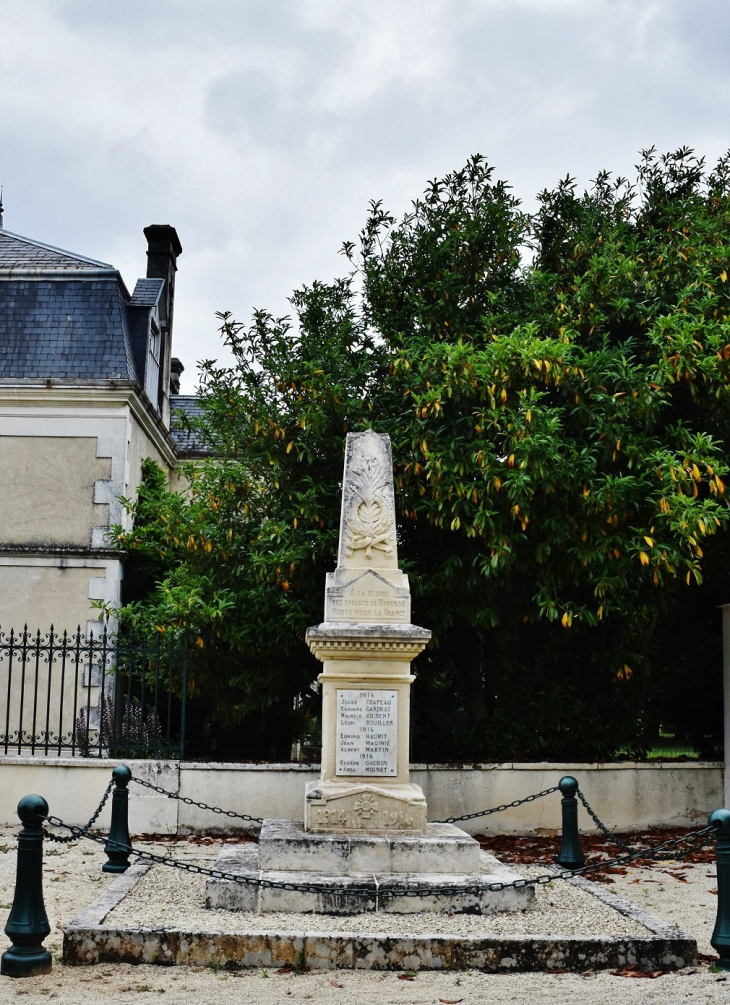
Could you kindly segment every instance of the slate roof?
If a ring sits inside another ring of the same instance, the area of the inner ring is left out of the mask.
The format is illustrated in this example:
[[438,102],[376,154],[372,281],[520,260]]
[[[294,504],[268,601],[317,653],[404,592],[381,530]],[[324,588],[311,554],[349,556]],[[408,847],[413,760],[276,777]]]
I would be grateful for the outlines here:
[[100,269],[107,270],[114,269],[111,265],[53,247],[12,233],[6,230],[0,230],[0,269],[17,268],[43,268],[96,271]]
[[0,377],[35,379],[61,378],[138,380],[138,376],[132,353],[126,305],[118,283],[114,279],[85,281],[0,281]]
[[[128,295],[120,276],[112,266],[5,231],[0,229],[0,379],[116,379],[137,381],[141,378],[132,349]],[[161,280],[152,280],[159,287]]]
[[158,302],[164,286],[164,280],[154,278],[152,279],[138,279],[133,294],[129,301],[129,306],[155,306]]
[[197,438],[195,432],[189,432],[181,428],[180,419],[173,414],[177,410],[181,410],[190,418],[202,415],[204,411],[197,397],[181,395],[170,395],[171,423],[170,432],[180,456],[188,459],[201,458],[212,454],[211,449]]
[[[118,271],[113,266],[0,229],[0,380],[126,380],[144,386],[145,368],[148,362],[148,335],[151,318],[157,317],[158,323],[165,324],[165,280],[160,278],[139,279],[131,298]],[[203,457],[210,452],[192,435],[185,434],[178,424],[171,434],[183,458]],[[203,411],[195,396],[172,396],[171,409],[181,408],[192,415]]]

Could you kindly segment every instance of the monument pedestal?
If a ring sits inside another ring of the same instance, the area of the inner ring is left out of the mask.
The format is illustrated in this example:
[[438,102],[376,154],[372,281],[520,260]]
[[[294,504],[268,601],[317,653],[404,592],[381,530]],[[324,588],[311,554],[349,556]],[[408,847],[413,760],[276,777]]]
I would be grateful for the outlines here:
[[307,786],[305,801],[305,829],[310,832],[426,833],[426,802],[421,789],[409,781],[408,740],[410,710],[411,660],[423,650],[431,633],[412,624],[362,624],[327,622],[309,629],[305,638],[313,654],[325,664],[319,679],[322,685],[323,712],[322,779]]
[[343,834],[313,834],[306,831],[301,821],[283,820],[266,820],[262,827],[259,843],[258,866],[260,870],[323,873],[330,875],[382,875],[428,873],[475,875],[480,871],[480,847],[477,841],[453,824],[433,823],[427,825],[425,834],[383,834],[365,833]]
[[[424,912],[490,914],[499,912],[531,910],[535,903],[534,887],[489,891],[475,887],[492,883],[510,883],[522,877],[490,854],[480,850],[478,842],[452,824],[428,824],[425,834],[378,835],[374,834],[309,834],[301,821],[266,820],[263,825],[259,844],[225,845],[216,861],[216,869],[253,881],[247,885],[224,879],[210,878],[206,885],[206,904],[208,908],[264,914],[273,912],[348,915],[363,913],[417,913]],[[284,889],[266,883],[291,885],[300,888]]]
[[417,784],[401,784],[349,783],[340,780],[307,782],[305,798],[305,826],[307,831],[313,834],[364,832],[371,833],[410,833],[425,834],[427,826],[426,814],[427,808],[422,789]]

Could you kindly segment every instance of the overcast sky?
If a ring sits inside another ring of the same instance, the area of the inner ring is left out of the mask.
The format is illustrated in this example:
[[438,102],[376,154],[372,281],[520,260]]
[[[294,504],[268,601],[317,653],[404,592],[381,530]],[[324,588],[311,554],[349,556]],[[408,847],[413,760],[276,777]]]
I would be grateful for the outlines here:
[[343,240],[356,238],[372,197],[400,215],[429,179],[461,166],[470,154],[481,151],[529,206],[536,192],[569,173],[585,185],[601,167],[631,175],[640,149],[655,144],[662,152],[687,143],[714,161],[730,146],[730,4],[723,0],[223,0],[0,0],[0,181],[5,187],[6,229],[106,261],[120,268],[130,290],[145,268],[143,226],[160,222],[176,225],[184,250],[178,273],[173,351],[187,366],[182,390],[193,391],[196,360],[221,356],[214,311],[229,310],[245,321],[256,306],[284,314],[291,290],[316,278],[326,280],[346,270],[338,251]]

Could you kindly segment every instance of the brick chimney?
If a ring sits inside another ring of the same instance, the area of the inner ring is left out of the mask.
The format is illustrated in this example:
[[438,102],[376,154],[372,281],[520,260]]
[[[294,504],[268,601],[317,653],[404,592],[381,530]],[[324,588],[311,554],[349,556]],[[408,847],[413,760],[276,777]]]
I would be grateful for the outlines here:
[[156,278],[165,280],[163,303],[165,316],[161,318],[162,328],[162,337],[160,379],[160,400],[162,408],[162,421],[169,427],[170,417],[169,398],[172,331],[174,306],[175,274],[177,270],[177,258],[182,252],[182,247],[175,228],[169,225],[151,225],[143,229],[148,245],[146,278]]
[[170,391],[171,395],[179,395],[180,391],[180,378],[185,368],[179,358],[172,357],[171,362]]

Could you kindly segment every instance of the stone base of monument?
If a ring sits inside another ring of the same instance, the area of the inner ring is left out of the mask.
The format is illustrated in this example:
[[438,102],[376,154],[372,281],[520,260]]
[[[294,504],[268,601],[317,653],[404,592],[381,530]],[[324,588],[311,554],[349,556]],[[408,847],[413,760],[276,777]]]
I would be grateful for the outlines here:
[[425,834],[329,833],[310,833],[304,829],[302,820],[266,820],[260,832],[258,861],[260,870],[297,871],[335,875],[428,873],[477,874],[480,869],[480,845],[475,839],[453,824],[439,823],[426,824]]
[[371,833],[405,833],[424,834],[427,827],[427,804],[420,786],[409,783],[394,784],[390,782],[381,783],[356,781],[349,783],[338,780],[319,780],[307,783],[305,798],[305,827],[308,832],[317,833],[347,832],[352,834],[364,829]]
[[[535,894],[532,887],[491,891],[468,889],[478,884],[511,883],[522,877],[490,854],[480,850],[478,842],[451,824],[428,824],[425,835],[329,834],[305,833],[302,821],[264,821],[259,844],[225,845],[219,856],[215,868],[226,873],[272,883],[277,886],[249,885],[212,877],[206,883],[206,907],[263,914],[273,912],[348,915],[371,912],[394,913],[442,912],[484,914],[530,910],[534,906]],[[278,884],[290,885],[295,888],[282,889]]]

